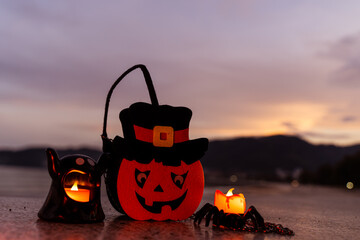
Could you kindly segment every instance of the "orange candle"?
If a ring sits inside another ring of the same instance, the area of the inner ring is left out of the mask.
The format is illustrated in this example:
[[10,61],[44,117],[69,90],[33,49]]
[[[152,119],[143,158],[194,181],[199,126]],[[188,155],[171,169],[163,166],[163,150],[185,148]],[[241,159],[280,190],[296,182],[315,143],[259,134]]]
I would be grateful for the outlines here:
[[216,190],[215,195],[214,201],[214,205],[220,210],[222,210],[226,213],[229,213],[242,214],[245,212],[246,208],[246,203],[244,195],[240,193],[241,194],[233,194],[232,192],[235,188],[231,188],[226,195],[221,192],[220,190]]
[[79,202],[89,202],[90,198],[90,190],[86,189],[78,189],[77,184],[77,182],[75,182],[73,186],[70,188],[64,188],[67,195],[72,199]]

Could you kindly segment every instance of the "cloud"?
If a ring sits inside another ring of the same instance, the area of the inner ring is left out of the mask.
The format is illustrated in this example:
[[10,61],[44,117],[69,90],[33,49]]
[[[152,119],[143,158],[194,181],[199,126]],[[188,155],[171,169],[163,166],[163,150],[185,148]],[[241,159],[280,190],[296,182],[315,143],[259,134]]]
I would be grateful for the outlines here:
[[284,122],[283,121],[282,126],[284,126],[291,132],[297,132],[299,131],[297,126],[295,126],[297,125],[291,122]]
[[[287,121],[289,122],[283,122],[282,124],[286,129],[286,133],[289,134],[295,135],[306,139],[310,139],[316,142],[328,142],[329,140],[333,141],[335,140],[340,142],[343,141],[350,140],[354,136],[351,136],[348,132],[344,131],[345,132],[337,131],[337,132],[331,129],[316,129],[316,126],[312,127],[314,128],[313,130],[303,129],[299,128],[299,126],[293,122]],[[352,116],[347,116],[341,120],[345,122],[348,121],[350,122],[356,120],[356,117]]]
[[[6,24],[0,24],[0,93],[1,115],[7,117],[0,127],[27,134],[16,134],[12,144],[26,144],[35,139],[39,142],[49,142],[77,144],[99,136],[95,126],[101,126],[106,95],[111,85],[119,75],[134,64],[142,63],[147,65],[153,78],[160,104],[187,106],[194,111],[191,132],[197,137],[232,137],[240,135],[258,135],[274,132],[292,132],[311,131],[316,122],[326,117],[320,124],[326,124],[329,105],[347,106],[349,99],[356,99],[359,93],[348,94],[349,89],[339,94],[336,84],[330,86],[323,73],[333,68],[314,59],[312,50],[302,51],[305,37],[313,34],[303,34],[296,26],[303,25],[303,19],[294,19],[294,25],[282,20],[293,14],[287,10],[276,11],[277,6],[271,5],[271,10],[253,1],[233,1],[229,4],[211,0],[205,5],[199,2],[180,1],[176,3],[139,1],[114,1],[110,4],[102,4],[97,1],[58,2],[34,1],[0,1],[0,22]],[[109,128],[116,129],[113,133],[122,132],[117,113],[137,101],[150,101],[144,80],[140,72],[133,72],[115,89],[110,105]],[[359,37],[355,35],[333,43],[327,50],[327,57],[340,62],[341,66],[334,74],[340,81],[346,74],[349,82],[356,81]],[[350,123],[354,106],[333,116],[331,128],[337,128],[340,121]],[[8,141],[4,133],[0,139],[0,145]],[[284,5],[286,9],[294,11],[293,5]],[[74,130],[78,129],[78,135],[73,138]],[[22,121],[25,111],[27,121]],[[43,132],[44,124],[49,129]]]
[[334,139],[339,140],[349,139],[351,137],[347,134],[342,133],[338,134],[326,133],[322,132],[311,131],[307,132],[298,132],[299,136],[304,136],[302,137],[309,138],[325,140],[329,141],[330,138],[332,142]]
[[340,62],[340,67],[332,74],[331,81],[338,84],[349,87],[360,87],[360,33],[355,34],[346,36],[336,41],[330,45],[327,51],[325,51],[324,56],[334,59]]
[[325,142],[330,140],[331,138],[331,141],[338,140],[346,140],[352,137],[348,134],[342,133],[332,133],[325,130],[321,131],[310,130],[302,130],[297,127],[293,122],[283,122],[282,125],[286,127],[288,133],[307,139],[310,139]]
[[340,120],[343,122],[353,122],[357,120],[358,118],[355,116],[345,116]]

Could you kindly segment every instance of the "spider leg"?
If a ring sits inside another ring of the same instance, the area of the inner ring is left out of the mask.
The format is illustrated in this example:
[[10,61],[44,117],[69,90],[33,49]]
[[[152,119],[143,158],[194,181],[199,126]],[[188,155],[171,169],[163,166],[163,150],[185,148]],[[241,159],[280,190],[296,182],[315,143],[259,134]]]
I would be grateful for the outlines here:
[[213,224],[219,227],[219,226],[224,225],[226,215],[223,210],[220,210],[218,214],[214,215],[213,220]]
[[218,215],[219,213],[219,211],[217,207],[215,206],[207,213],[206,217],[206,221],[205,226],[208,227],[212,216]]
[[265,225],[263,217],[261,216],[254,206],[250,206],[246,213],[245,212],[244,218],[245,222],[247,219],[251,219],[253,221],[255,228],[255,229],[259,230],[263,230],[265,229]]
[[220,215],[223,210],[220,210],[218,213],[213,215],[213,225],[218,226],[219,224],[219,219]]
[[202,220],[206,215],[213,207],[214,206],[209,203],[206,203],[199,211],[195,213],[194,223],[200,224]]
[[198,211],[194,214],[194,223],[200,224],[202,219],[211,208],[212,205],[208,203],[206,204]]

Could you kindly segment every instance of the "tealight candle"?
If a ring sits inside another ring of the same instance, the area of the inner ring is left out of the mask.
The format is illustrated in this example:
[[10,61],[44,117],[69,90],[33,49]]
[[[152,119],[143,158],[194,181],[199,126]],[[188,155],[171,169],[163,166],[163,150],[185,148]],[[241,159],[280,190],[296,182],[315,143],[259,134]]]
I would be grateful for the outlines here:
[[90,200],[90,190],[88,189],[79,189],[76,181],[73,186],[70,188],[64,188],[64,189],[66,193],[70,198],[79,202],[89,202]]
[[226,195],[219,190],[216,190],[215,195],[214,201],[214,205],[220,210],[222,210],[226,213],[244,214],[244,213],[246,209],[246,203],[244,195],[240,193],[241,194],[233,194],[232,192],[235,188],[231,188],[227,193]]

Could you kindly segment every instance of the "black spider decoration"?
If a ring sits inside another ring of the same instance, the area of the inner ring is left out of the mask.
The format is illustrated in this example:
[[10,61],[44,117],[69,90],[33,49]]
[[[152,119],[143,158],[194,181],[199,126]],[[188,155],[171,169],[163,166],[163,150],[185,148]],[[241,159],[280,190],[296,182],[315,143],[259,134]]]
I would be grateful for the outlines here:
[[254,206],[250,206],[248,210],[243,214],[236,214],[226,213],[222,210],[219,211],[217,207],[207,203],[200,210],[194,214],[194,223],[199,225],[204,217],[206,219],[205,226],[209,226],[212,217],[213,225],[215,227],[223,227],[234,230],[242,231],[257,232],[272,233],[276,233],[284,235],[294,235],[294,232],[288,228],[281,226],[283,225],[266,222],[265,223],[263,218]]

